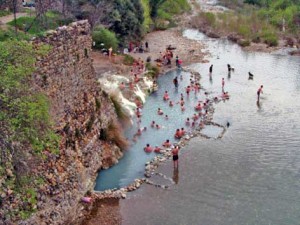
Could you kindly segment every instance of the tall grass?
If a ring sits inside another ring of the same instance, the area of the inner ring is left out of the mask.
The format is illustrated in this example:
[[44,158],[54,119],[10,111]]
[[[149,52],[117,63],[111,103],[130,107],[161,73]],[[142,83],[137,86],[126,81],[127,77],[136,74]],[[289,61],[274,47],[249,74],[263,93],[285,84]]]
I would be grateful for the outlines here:
[[249,7],[242,10],[238,13],[234,12],[227,12],[214,14],[209,12],[203,12],[199,14],[197,18],[195,18],[193,22],[195,27],[202,27],[208,26],[212,28],[216,33],[221,33],[226,34],[231,33],[236,34],[239,38],[244,40],[240,42],[244,46],[251,42],[248,42],[254,40],[257,42],[262,41],[271,46],[276,46],[278,43],[278,36],[276,31],[276,27],[271,25],[265,20],[261,20],[258,15],[258,12]]

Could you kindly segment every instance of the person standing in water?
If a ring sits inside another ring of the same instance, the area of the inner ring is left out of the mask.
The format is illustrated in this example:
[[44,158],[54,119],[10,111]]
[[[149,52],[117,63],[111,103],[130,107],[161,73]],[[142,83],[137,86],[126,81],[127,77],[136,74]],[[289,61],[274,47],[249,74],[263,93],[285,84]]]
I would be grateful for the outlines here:
[[178,168],[178,159],[179,159],[178,155],[180,148],[179,146],[176,146],[172,149],[173,161],[174,168]]
[[177,75],[173,80],[173,81],[175,88],[178,88],[178,80]]
[[211,74],[213,70],[213,66],[212,64],[209,68],[209,73]]
[[264,93],[263,92],[262,88],[263,90],[263,85],[261,85],[257,92],[257,99],[258,103],[260,99],[260,94]]

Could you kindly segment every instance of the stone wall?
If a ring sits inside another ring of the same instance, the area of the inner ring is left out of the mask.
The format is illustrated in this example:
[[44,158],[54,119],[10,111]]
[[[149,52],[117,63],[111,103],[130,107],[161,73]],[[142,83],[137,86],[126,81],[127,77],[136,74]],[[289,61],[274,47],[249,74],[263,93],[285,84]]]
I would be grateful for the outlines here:
[[90,56],[92,41],[90,34],[90,27],[87,21],[79,21],[67,26],[61,27],[54,31],[49,31],[45,37],[34,40],[33,43],[37,46],[44,44],[51,45],[51,50],[47,55],[38,59],[37,66],[38,70],[33,76],[33,87],[37,90],[46,93],[51,103],[51,115],[53,119],[56,133],[61,134],[60,155],[48,157],[44,164],[37,165],[37,169],[47,181],[47,185],[42,186],[38,194],[38,212],[28,220],[19,224],[69,224],[80,215],[80,199],[88,190],[92,189],[97,172],[102,166],[107,166],[107,162],[110,162],[110,166],[118,161],[123,154],[117,146],[112,143],[105,141],[101,135],[113,122],[117,120],[115,110],[109,96],[98,87]]

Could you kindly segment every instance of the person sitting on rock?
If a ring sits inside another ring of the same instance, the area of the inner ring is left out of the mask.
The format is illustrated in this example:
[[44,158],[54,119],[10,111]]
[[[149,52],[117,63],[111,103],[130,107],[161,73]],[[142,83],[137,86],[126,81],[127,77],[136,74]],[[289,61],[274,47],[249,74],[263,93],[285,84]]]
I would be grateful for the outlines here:
[[168,138],[162,145],[164,147],[168,147],[166,148],[171,147],[171,143]]
[[150,153],[154,150],[153,149],[150,145],[151,144],[147,144],[145,148],[144,146],[144,150],[146,153]]
[[182,136],[180,129],[177,129],[175,135],[174,135],[176,139],[180,139]]

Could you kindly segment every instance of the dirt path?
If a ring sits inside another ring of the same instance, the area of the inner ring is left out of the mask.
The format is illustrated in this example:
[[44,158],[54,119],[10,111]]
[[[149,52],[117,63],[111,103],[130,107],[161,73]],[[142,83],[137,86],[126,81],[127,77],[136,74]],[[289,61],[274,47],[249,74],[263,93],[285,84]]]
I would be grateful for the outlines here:
[[[10,22],[14,20],[14,16],[15,15],[11,14],[6,16],[0,17],[0,26],[1,28],[5,28],[8,26],[6,25],[9,21]],[[16,19],[17,18],[23,17],[29,15],[26,13],[17,13],[16,15]]]

